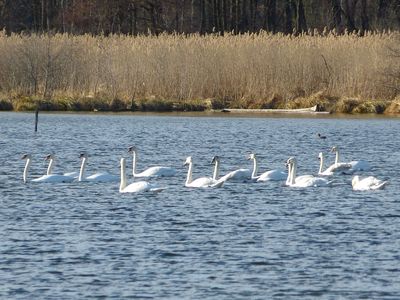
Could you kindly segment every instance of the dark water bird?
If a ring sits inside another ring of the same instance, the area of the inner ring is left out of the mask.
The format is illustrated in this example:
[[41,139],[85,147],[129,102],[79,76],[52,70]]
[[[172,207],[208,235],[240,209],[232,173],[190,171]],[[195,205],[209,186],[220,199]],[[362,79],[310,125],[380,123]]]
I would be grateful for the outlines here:
[[326,139],[327,137],[322,135],[319,133],[317,133],[317,136],[321,139]]

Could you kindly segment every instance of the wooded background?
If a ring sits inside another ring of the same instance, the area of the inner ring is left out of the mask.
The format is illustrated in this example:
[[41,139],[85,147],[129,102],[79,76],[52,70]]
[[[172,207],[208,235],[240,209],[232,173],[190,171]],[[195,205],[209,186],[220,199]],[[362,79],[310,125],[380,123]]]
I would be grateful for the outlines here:
[[362,34],[367,30],[400,30],[400,0],[165,0],[161,1],[149,0],[0,0],[0,25],[7,33],[14,32],[58,32],[76,34],[90,33],[107,35],[113,33],[136,35],[141,34],[158,34],[162,32],[175,33],[219,33],[230,32],[235,34],[246,32],[257,32],[264,30],[270,32],[296,33],[317,30],[321,32],[326,29],[340,33],[357,31]]

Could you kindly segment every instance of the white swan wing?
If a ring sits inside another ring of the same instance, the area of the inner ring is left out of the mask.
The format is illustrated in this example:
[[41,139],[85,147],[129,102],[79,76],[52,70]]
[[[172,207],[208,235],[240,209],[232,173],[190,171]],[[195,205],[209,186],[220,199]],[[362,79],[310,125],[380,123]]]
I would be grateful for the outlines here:
[[371,168],[370,164],[366,161],[361,160],[359,161],[352,161],[348,163],[351,165],[351,169],[349,170],[356,171],[367,171],[371,170]]
[[288,174],[285,172],[281,170],[270,170],[272,171],[268,171],[262,174],[258,177],[257,182],[272,181],[283,181],[287,179]]
[[346,174],[352,167],[353,166],[349,163],[335,163],[337,164],[333,164],[326,169],[321,175],[329,175],[342,174]]
[[230,172],[219,179],[219,181],[238,181],[240,182],[247,181],[251,180],[251,171],[248,169],[240,169]]
[[107,173],[98,173],[94,174],[85,178],[85,181],[100,182],[118,182],[119,180],[119,176],[114,175]]
[[177,171],[176,170],[176,169],[168,167],[156,166],[155,167],[151,167],[144,171],[135,175],[135,177],[171,177],[175,175]]
[[54,174],[50,174],[52,175],[44,175],[38,178],[32,180],[32,182],[41,183],[66,183],[71,182],[75,179],[73,177],[62,175]]
[[317,187],[330,186],[332,182],[320,177],[315,177],[311,175],[301,175],[303,176],[296,177],[295,182],[294,184],[291,184],[291,186],[296,187]]
[[62,174],[65,176],[73,177],[74,179],[78,179],[79,175],[79,172],[70,172]]
[[154,184],[152,184],[146,181],[137,181],[139,182],[134,182],[131,184],[125,187],[125,188],[119,191],[122,193],[131,193],[150,192],[160,192],[165,189]]
[[[196,187],[194,188],[203,187],[210,187],[217,182],[210,177],[202,177],[196,179],[190,183],[185,185],[188,187]],[[220,181],[219,179],[218,181]]]
[[388,181],[386,181],[380,180],[372,176],[370,176],[359,180],[354,183],[353,184],[353,190],[360,190],[358,191],[367,190],[375,190],[382,189],[387,185]]

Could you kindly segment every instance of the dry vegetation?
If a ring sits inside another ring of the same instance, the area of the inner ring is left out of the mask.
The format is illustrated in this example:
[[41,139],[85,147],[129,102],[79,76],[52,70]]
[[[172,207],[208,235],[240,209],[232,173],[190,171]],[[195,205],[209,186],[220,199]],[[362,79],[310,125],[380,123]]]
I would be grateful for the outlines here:
[[64,34],[48,35],[14,35],[6,36],[3,32],[0,36],[0,109],[32,110],[40,100],[42,110],[154,110],[158,111],[181,110],[203,110],[211,107],[250,108],[294,108],[311,106],[318,103],[327,110],[346,112],[383,112],[388,107],[395,113],[397,106],[390,103],[399,93],[398,78],[386,75],[389,70],[400,69],[400,59],[390,54],[391,49],[398,47],[398,33],[384,33],[368,34],[362,37],[355,35],[338,36],[334,34],[291,36],[266,34],[268,33],[218,36],[180,35],[143,36],[134,37],[119,35],[105,37],[85,35],[77,36]]

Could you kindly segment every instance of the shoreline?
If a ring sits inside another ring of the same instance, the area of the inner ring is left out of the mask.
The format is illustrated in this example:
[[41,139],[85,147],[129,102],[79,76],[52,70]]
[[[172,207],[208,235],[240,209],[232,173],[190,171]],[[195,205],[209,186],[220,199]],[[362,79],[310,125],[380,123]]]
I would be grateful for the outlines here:
[[[233,114],[215,110],[208,110],[204,111],[186,111],[158,112],[126,111],[117,112],[107,111],[40,111],[38,115],[69,115],[106,116],[127,116],[150,117],[154,116],[157,117],[183,117],[194,118],[198,117],[200,118],[204,117],[217,118],[264,118],[279,119],[283,118],[298,119],[346,119],[400,119],[400,114],[381,114],[365,113],[361,114],[339,113],[310,114],[304,113],[301,114],[297,113],[265,113],[257,112],[259,113],[247,112],[233,113]],[[33,111],[0,111],[0,114],[31,114],[34,119],[35,112]]]

